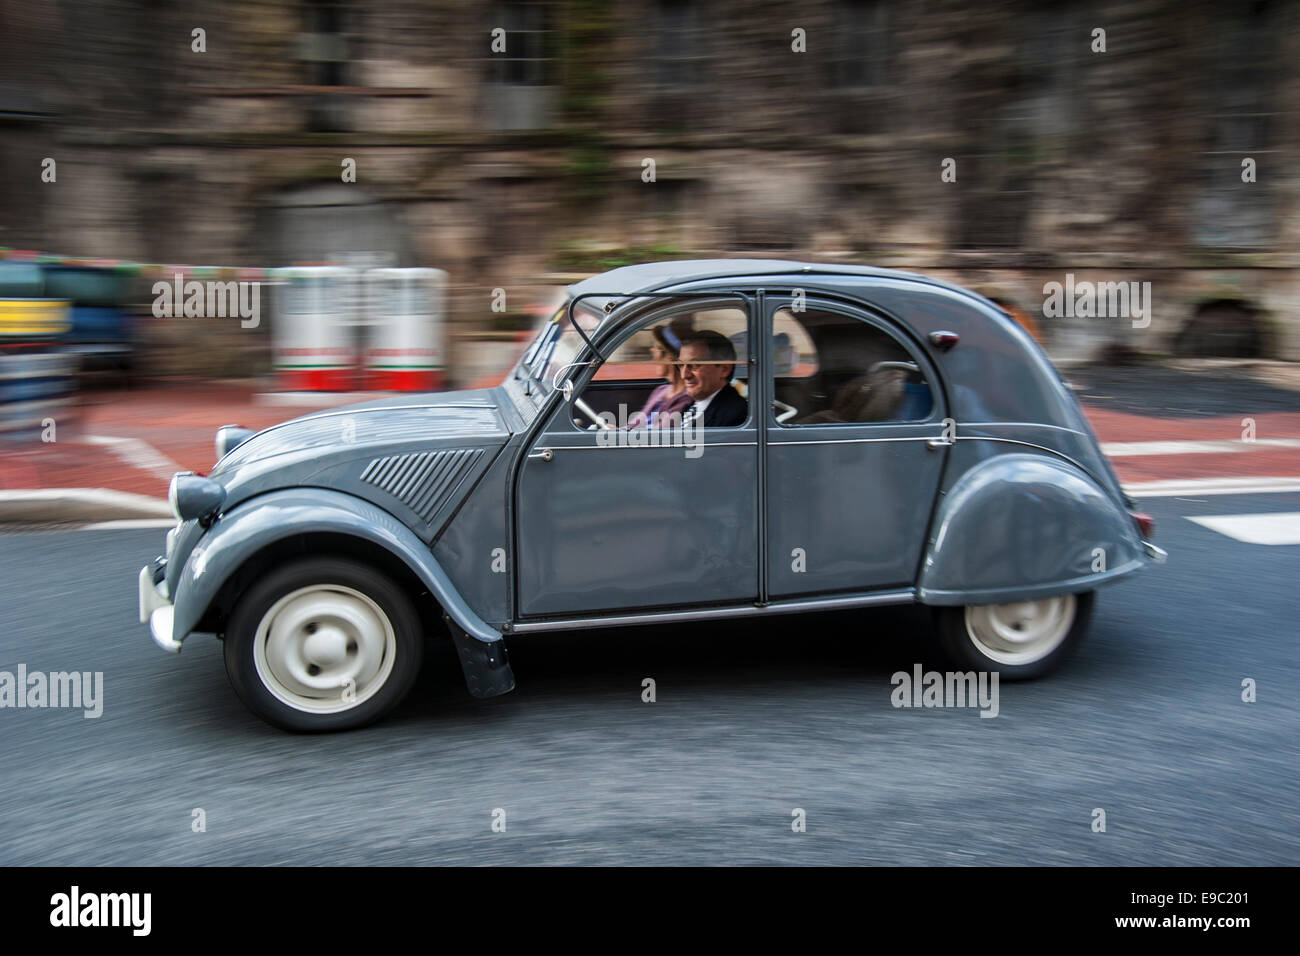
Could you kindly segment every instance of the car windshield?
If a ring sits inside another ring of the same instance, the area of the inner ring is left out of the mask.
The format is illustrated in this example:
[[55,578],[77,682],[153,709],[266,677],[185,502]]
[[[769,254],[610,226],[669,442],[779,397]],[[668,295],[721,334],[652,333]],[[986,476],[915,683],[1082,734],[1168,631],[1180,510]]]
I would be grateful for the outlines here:
[[[584,346],[583,338],[568,320],[568,302],[560,306],[543,327],[514,370],[513,377],[519,381],[533,379],[540,383],[545,391],[551,391],[556,373],[574,360]],[[574,318],[590,338],[606,315],[590,303],[582,302],[574,309]]]

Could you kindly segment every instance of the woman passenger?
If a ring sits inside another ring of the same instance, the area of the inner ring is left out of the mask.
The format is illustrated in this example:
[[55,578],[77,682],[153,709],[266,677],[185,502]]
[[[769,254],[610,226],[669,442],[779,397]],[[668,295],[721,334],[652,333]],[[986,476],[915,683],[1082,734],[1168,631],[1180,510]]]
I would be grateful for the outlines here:
[[652,328],[654,342],[651,347],[651,357],[659,366],[659,373],[667,381],[652,392],[641,411],[632,416],[628,422],[629,427],[669,427],[680,424],[682,414],[691,404],[692,400],[685,387],[677,360],[680,352],[681,341],[669,326],[662,325]]

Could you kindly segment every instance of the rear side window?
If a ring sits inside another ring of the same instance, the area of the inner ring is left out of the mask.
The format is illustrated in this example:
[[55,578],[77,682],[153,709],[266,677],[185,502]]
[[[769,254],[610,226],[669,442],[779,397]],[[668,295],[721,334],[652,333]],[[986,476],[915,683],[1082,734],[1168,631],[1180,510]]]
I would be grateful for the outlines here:
[[773,317],[773,380],[777,422],[787,426],[804,426],[921,421],[928,418],[933,408],[933,395],[922,368],[895,337],[879,325],[855,316],[829,310],[780,308]]

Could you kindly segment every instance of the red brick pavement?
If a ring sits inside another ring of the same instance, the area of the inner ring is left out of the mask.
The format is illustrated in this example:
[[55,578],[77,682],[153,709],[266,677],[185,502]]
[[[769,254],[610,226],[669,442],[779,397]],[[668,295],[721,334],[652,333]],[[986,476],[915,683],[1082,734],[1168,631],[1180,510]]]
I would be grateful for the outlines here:
[[[1262,444],[1248,451],[1112,457],[1112,462],[1121,480],[1126,484],[1158,480],[1239,477],[1300,477],[1300,448],[1270,448]],[[1240,441],[1244,438],[1243,416],[1189,419],[1147,417],[1086,406],[1083,407],[1102,443],[1185,441]],[[1300,412],[1276,412],[1253,415],[1256,440],[1300,438]]]
[[[216,427],[231,422],[258,429],[298,415],[355,399],[324,394],[311,404],[294,406],[269,404],[257,399],[255,386],[226,384],[218,385],[176,385],[124,392],[98,392],[76,414],[58,419],[56,442],[43,444],[37,437],[22,443],[0,444],[0,489],[105,488],[164,497],[172,469],[206,471],[214,464],[213,437]],[[1175,478],[1248,477],[1300,477],[1300,449],[1262,449],[1245,452],[1127,456],[1112,459],[1122,480],[1128,483]],[[1207,419],[1148,418],[1114,411],[1088,408],[1088,414],[1101,441],[1241,440],[1243,426],[1239,416]],[[1272,413],[1255,415],[1256,438],[1300,438],[1300,413]],[[138,440],[134,442],[93,443],[90,436]]]
[[[1168,441],[1179,440],[1240,440],[1243,436],[1243,416],[1239,415],[1211,418],[1169,418],[1147,417],[1084,405],[1084,410],[1102,442]],[[1253,415],[1256,439],[1300,437],[1300,412],[1274,412]],[[1300,406],[1300,395],[1296,402]]]
[[[25,442],[0,444],[0,489],[63,488],[107,488],[165,498],[172,470],[183,469],[205,472],[214,464],[213,438],[219,425],[235,423],[254,428],[263,428],[295,416],[339,404],[339,398],[324,394],[313,404],[290,406],[268,404],[256,399],[256,388],[237,385],[168,386],[127,392],[97,392],[75,412],[57,419],[56,442],[42,443],[37,435]],[[162,457],[150,463],[147,448],[89,443],[88,436],[139,439]]]

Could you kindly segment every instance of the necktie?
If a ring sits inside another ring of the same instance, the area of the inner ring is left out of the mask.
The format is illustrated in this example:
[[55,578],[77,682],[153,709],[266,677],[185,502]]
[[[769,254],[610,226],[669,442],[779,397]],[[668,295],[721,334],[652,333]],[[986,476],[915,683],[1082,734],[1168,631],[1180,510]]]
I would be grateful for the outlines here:
[[692,427],[695,418],[697,413],[697,405],[693,401],[683,416],[682,421],[682,425],[683,429]]

